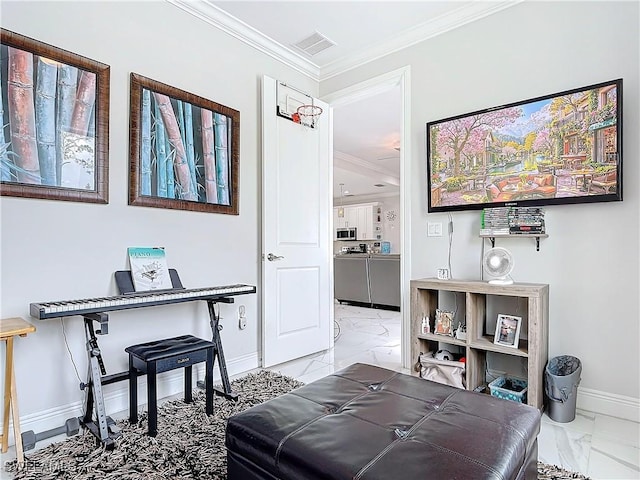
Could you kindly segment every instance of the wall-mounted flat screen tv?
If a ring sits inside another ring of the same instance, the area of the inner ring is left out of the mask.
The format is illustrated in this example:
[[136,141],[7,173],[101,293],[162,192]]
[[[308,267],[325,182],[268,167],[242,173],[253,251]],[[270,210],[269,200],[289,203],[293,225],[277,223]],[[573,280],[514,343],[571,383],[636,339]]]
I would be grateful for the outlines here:
[[427,156],[428,212],[436,212],[470,210],[502,206],[532,206],[614,201],[622,201],[622,79],[607,82],[461,115],[427,123]]

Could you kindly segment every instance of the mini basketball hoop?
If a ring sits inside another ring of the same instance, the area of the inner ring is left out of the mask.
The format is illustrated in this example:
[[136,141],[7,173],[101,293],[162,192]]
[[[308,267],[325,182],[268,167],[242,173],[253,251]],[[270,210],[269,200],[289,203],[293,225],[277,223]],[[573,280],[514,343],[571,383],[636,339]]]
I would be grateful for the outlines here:
[[310,104],[305,104],[307,105],[302,105],[297,108],[296,113],[293,114],[293,119],[296,123],[300,123],[309,126],[313,128],[315,125],[316,119],[322,114],[323,110],[321,107]]

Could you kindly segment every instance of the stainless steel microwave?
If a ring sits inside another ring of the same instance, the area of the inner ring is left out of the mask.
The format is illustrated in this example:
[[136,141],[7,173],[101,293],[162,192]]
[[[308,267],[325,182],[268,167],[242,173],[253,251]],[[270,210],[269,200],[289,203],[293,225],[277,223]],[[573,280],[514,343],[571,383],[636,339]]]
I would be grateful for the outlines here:
[[345,241],[353,241],[357,240],[357,231],[356,227],[350,227],[346,228],[336,228],[336,240]]

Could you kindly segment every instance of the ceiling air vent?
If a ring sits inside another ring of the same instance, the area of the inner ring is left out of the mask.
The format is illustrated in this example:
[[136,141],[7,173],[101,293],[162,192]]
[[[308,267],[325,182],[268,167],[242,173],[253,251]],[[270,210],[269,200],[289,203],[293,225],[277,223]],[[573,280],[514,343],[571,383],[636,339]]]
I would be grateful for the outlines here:
[[330,47],[336,44],[323,35],[315,31],[313,34],[306,38],[294,44],[293,46],[307,54],[311,56],[315,55],[325,50]]
[[379,184],[375,184],[372,186],[377,187],[381,188],[379,187],[385,187],[385,185],[383,184],[377,183]]

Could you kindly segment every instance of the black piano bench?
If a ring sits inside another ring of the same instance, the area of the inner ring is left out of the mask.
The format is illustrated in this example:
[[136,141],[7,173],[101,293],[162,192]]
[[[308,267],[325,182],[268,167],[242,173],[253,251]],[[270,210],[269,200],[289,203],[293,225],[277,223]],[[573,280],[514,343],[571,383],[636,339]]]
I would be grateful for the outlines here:
[[148,436],[157,436],[157,405],[156,374],[180,368],[185,368],[184,376],[185,384],[184,401],[189,404],[192,400],[192,365],[206,361],[205,385],[206,405],[206,415],[213,415],[213,381],[214,343],[189,335],[174,337],[131,346],[124,349],[129,355],[129,423],[134,423],[138,422],[137,407],[137,376],[147,374],[148,422]]

